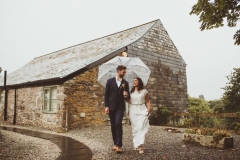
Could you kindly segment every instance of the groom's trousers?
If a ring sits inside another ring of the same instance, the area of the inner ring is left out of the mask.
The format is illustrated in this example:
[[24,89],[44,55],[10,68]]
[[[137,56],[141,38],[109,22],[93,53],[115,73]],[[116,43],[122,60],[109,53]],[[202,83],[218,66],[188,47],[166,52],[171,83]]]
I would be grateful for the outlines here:
[[122,136],[123,132],[122,127],[122,121],[124,113],[124,111],[118,109],[118,107],[116,107],[115,110],[110,110],[109,113],[110,120],[111,126],[112,137],[114,142],[114,146],[115,145],[119,147],[122,147]]

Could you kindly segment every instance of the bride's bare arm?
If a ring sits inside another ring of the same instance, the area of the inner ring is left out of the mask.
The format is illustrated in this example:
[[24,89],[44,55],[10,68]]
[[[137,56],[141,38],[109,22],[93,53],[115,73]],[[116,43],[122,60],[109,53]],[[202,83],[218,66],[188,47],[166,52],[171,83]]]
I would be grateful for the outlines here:
[[145,97],[146,104],[148,109],[148,113],[150,113],[151,108],[150,105],[149,94],[147,93]]
[[131,102],[131,100],[130,99],[126,100],[125,98],[125,100],[129,105]]

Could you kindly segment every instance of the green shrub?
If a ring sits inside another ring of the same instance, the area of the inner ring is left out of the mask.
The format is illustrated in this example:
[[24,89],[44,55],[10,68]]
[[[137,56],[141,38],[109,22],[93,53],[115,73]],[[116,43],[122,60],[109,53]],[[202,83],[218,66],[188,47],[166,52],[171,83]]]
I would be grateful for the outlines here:
[[203,119],[203,127],[212,128],[219,128],[221,125],[219,120],[217,119],[219,118],[213,117],[207,117]]
[[150,124],[153,125],[165,125],[169,122],[169,118],[173,113],[164,106],[159,106],[161,107],[158,107],[157,111],[153,111],[151,116],[149,118]]
[[222,122],[222,126],[225,126],[225,129],[230,130],[234,130],[236,126],[236,123],[239,121],[235,118],[224,118]]
[[233,125],[234,128],[233,128],[235,132],[236,132],[240,131],[240,123],[238,122],[234,122]]
[[221,130],[213,128],[192,128],[184,131],[186,132],[184,133],[194,134],[203,135],[207,135],[217,137],[230,137],[230,133],[229,133],[225,130]]
[[184,122],[183,127],[198,127],[213,128],[221,128],[222,124],[223,124],[222,121],[215,117],[201,117],[198,116],[194,117],[188,117]]

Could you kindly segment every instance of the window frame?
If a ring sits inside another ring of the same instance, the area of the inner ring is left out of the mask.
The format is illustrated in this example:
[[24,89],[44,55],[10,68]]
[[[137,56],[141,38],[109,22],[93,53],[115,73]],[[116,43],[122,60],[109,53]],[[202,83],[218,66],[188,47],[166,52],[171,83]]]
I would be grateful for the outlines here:
[[3,97],[2,93],[3,95],[3,91],[4,90],[0,89],[0,103],[3,101],[2,99]]
[[[52,99],[52,93],[53,89],[56,89],[57,91],[57,86],[46,86],[44,87],[43,88],[43,99],[42,112],[45,113],[56,114],[57,110],[57,106],[56,105],[56,110],[53,110],[52,107],[52,101],[54,101],[58,102],[57,96],[56,99]],[[45,98],[45,90],[49,90],[49,94],[48,97],[50,98],[46,99]],[[47,106],[45,106],[45,101],[47,101]]]

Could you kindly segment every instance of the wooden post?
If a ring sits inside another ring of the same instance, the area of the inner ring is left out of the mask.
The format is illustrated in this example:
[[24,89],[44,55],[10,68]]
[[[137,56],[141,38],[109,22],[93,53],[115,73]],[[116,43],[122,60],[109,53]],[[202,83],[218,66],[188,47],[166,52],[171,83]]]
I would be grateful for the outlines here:
[[7,104],[8,96],[8,92],[6,84],[7,78],[7,71],[4,71],[4,84],[5,96],[4,109],[4,121],[8,120],[7,119]]
[[68,132],[69,130],[69,105],[66,105],[66,128]]
[[16,93],[17,89],[15,88],[14,102],[14,111],[13,124],[16,124],[16,109],[17,105],[16,107],[16,102],[17,100],[16,101],[17,96],[16,95],[17,91]]

